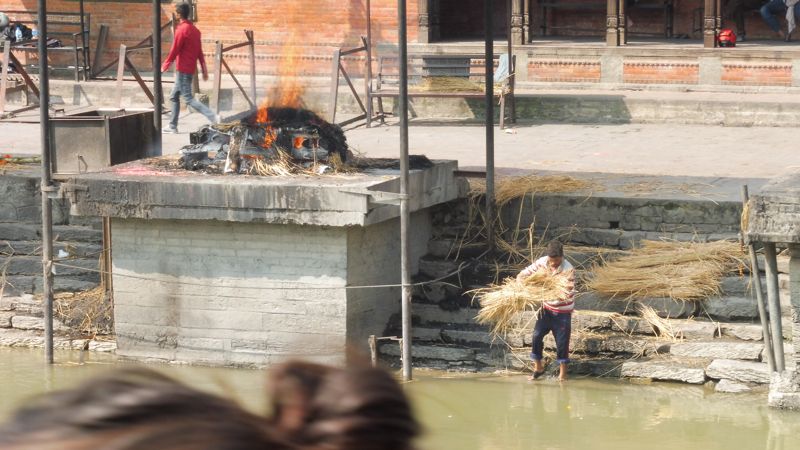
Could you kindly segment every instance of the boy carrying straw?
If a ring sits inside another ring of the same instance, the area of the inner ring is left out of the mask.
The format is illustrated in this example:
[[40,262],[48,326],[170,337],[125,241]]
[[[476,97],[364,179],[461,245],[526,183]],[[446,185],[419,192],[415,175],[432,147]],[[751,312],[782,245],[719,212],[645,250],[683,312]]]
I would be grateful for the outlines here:
[[571,314],[574,308],[575,282],[575,271],[572,265],[564,259],[562,243],[553,240],[547,247],[547,255],[540,258],[517,275],[517,280],[522,281],[531,276],[538,273],[545,273],[554,277],[562,278],[561,289],[557,297],[542,303],[533,332],[531,358],[534,362],[534,372],[529,380],[539,379],[545,373],[543,361],[543,341],[548,332],[552,332],[556,341],[557,355],[557,361],[559,365],[559,381],[565,381],[567,377],[567,364],[569,360],[569,345],[571,330]]

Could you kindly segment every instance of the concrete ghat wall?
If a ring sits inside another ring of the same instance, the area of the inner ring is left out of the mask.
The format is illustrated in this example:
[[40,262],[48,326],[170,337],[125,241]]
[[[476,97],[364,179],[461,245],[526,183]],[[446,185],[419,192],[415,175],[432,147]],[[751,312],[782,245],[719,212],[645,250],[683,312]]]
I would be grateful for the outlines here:
[[[349,286],[396,284],[400,282],[400,224],[398,218],[368,227],[353,227],[348,230],[348,251],[347,278]],[[401,292],[399,288],[378,288],[374,289],[352,289],[347,291],[347,334],[348,344],[358,351],[368,351],[367,340],[370,335],[382,336],[391,316],[400,312]],[[418,273],[419,260],[427,251],[427,245],[431,235],[431,220],[428,209],[411,214],[411,246],[410,250],[411,274]]]
[[[213,364],[240,365],[265,365],[275,361],[295,356],[326,362],[339,362],[344,355],[346,319],[346,295],[344,289],[274,289],[278,287],[292,288],[301,283],[329,286],[345,286],[347,264],[347,230],[341,228],[193,221],[114,219],[112,223],[114,269],[115,315],[119,354],[130,357]],[[128,277],[128,275],[145,278],[150,281]]]

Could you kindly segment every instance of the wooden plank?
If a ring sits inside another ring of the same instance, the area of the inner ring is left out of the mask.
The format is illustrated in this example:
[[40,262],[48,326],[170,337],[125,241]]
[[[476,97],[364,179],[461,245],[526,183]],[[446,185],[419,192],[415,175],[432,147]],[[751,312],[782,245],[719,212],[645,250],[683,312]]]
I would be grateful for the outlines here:
[[212,95],[214,99],[214,109],[216,114],[219,114],[220,108],[220,100],[221,80],[222,72],[223,50],[221,41],[217,41],[215,47],[215,57],[214,78]]
[[228,47],[223,48],[223,53],[226,53],[233,50],[250,45],[250,42],[240,42],[242,43],[235,44]]
[[256,71],[255,41],[254,40],[254,34],[253,30],[245,30],[245,34],[247,38],[249,46],[249,57],[250,73],[251,95],[253,105],[258,104],[257,99]]
[[135,67],[131,61],[125,56],[124,60],[126,65],[128,69],[134,77],[141,88],[149,99],[154,106],[155,104],[155,99],[153,94],[146,83],[144,81]]
[[249,104],[251,108],[255,108],[254,102],[252,101],[243,87],[224,59],[223,58],[222,64],[233,80]]
[[2,116],[5,112],[6,95],[7,91],[8,75],[8,67],[10,51],[10,41],[4,39],[3,44],[3,55],[2,68],[0,71],[0,116]]
[[100,67],[102,57],[105,52],[105,50],[108,38],[109,28],[106,24],[101,24],[96,47],[94,56],[94,60],[91,67],[91,78],[94,78],[100,74],[96,69],[96,68]]
[[[25,82],[26,86],[33,92],[38,99],[40,99],[40,92],[37,85],[30,77],[25,69],[20,62],[16,57],[13,52],[9,52],[9,59],[15,66],[16,70],[22,77]],[[46,64],[44,70],[48,70]]]
[[335,50],[332,58],[331,87],[329,105],[329,122],[335,123],[336,112],[338,100],[339,80],[339,75],[341,56],[341,49]]
[[125,44],[121,44],[120,46],[117,68],[117,106],[121,109],[123,106],[123,96],[125,65],[126,54],[127,48]]
[[367,110],[357,92],[349,76],[340,62],[339,68],[347,83],[356,100],[362,111],[366,114]]

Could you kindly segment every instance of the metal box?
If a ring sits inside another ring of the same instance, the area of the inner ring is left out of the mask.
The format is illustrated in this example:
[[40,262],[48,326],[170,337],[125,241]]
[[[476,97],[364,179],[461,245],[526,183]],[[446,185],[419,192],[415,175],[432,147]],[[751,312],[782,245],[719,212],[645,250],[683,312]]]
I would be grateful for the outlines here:
[[98,109],[61,117],[51,117],[50,122],[50,147],[52,156],[52,170],[55,175],[69,175],[95,171],[114,165],[154,156],[154,145],[155,129],[152,110],[116,109]]

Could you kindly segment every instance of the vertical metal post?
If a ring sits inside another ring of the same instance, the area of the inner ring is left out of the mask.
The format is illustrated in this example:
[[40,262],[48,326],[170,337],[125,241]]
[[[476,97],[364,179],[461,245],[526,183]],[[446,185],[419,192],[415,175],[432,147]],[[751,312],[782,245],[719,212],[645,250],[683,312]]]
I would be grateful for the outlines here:
[[494,37],[493,10],[494,2],[490,0],[484,0],[485,12],[485,84],[486,88],[485,103],[486,114],[485,121],[486,149],[486,194],[485,203],[487,243],[489,249],[494,249],[494,228],[495,206],[494,171],[494,111],[493,50]]
[[406,0],[398,0],[398,27],[400,84],[399,89],[400,141],[400,194],[401,256],[402,312],[402,363],[403,379],[409,382],[412,378],[411,340],[412,342],[411,321],[410,250],[409,240],[410,218],[408,195],[409,162],[408,123],[408,80],[407,19]]
[[366,25],[367,25],[365,46],[366,50],[365,90],[366,110],[367,119],[366,122],[367,129],[371,127],[371,122],[373,115],[373,100],[371,94],[372,68],[372,50],[371,46],[372,40],[371,13],[371,0],[366,0]]
[[785,369],[781,315],[781,308],[779,296],[779,291],[777,265],[777,256],[775,243],[764,243],[764,249],[766,264],[766,275],[769,309],[769,316],[770,320],[775,366],[775,370],[782,373]]
[[159,0],[153,0],[153,12],[152,33],[154,81],[153,79],[154,87],[153,91],[154,101],[154,145],[153,156],[162,156],[162,121],[163,105],[161,67],[161,47],[162,43],[161,34],[161,6]]
[[45,355],[46,363],[52,364],[54,360],[53,351],[53,277],[52,205],[49,196],[52,189],[49,114],[49,76],[47,42],[47,17],[46,0],[38,0],[38,17],[39,33],[38,50],[40,65],[39,86],[40,131],[42,152],[41,159],[42,237],[43,285],[45,344]]
[[[771,332],[769,322],[769,317],[764,300],[759,267],[755,248],[755,244],[751,243],[748,246],[749,256],[751,264],[751,275],[753,279],[760,321],[762,328],[764,347],[766,357],[771,373],[776,370]],[[742,199],[745,206],[748,203],[749,199],[748,185],[742,186]],[[741,230],[743,240],[747,230]]]

